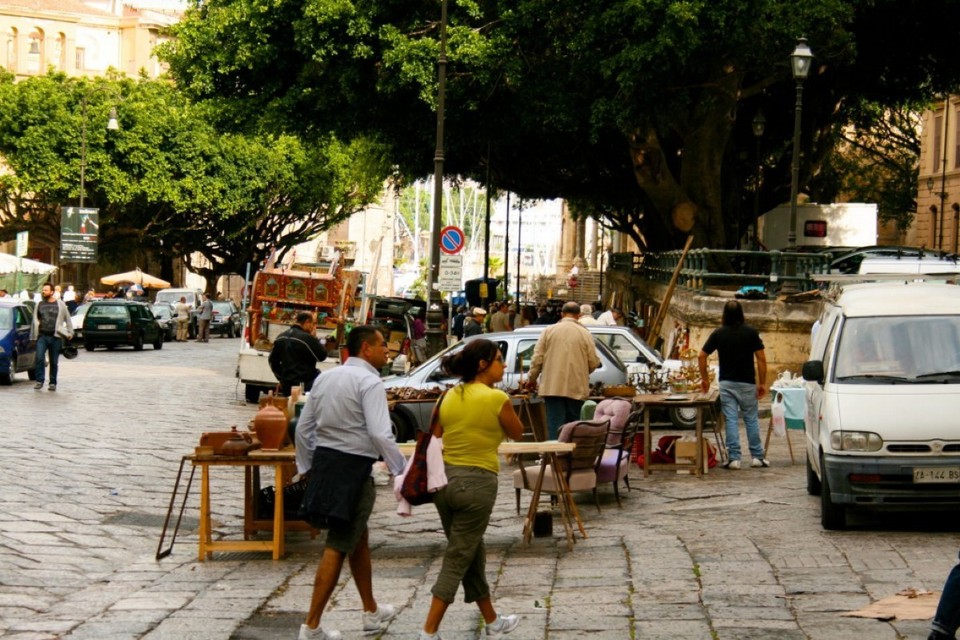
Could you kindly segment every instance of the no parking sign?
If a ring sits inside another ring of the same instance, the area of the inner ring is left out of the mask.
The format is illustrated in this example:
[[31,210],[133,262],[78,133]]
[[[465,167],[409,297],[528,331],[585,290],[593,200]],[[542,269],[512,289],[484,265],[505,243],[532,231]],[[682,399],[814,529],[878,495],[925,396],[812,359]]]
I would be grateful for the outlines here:
[[461,228],[454,226],[447,226],[442,229],[440,235],[440,248],[442,252],[448,255],[455,255],[460,253],[464,246],[465,242],[465,234]]

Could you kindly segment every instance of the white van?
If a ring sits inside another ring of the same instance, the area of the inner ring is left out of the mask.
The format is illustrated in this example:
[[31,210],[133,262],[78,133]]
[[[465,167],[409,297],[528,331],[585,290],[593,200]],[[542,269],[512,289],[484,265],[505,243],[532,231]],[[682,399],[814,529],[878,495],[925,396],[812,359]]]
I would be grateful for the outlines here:
[[813,341],[810,360],[802,367],[807,390],[805,423],[808,493],[821,496],[821,523],[825,529],[844,529],[848,507],[875,509],[935,509],[960,507],[960,286],[910,281],[846,285],[836,300],[825,302],[822,324]]

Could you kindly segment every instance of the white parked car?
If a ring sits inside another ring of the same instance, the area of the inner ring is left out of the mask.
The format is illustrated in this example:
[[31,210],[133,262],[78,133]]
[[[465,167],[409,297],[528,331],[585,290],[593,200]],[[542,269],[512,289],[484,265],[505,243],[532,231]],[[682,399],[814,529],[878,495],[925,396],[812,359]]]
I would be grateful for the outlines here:
[[74,332],[74,338],[78,340],[82,337],[82,332],[83,322],[87,312],[90,307],[91,303],[87,302],[88,303],[83,303],[77,306],[72,315],[71,318],[72,327]]

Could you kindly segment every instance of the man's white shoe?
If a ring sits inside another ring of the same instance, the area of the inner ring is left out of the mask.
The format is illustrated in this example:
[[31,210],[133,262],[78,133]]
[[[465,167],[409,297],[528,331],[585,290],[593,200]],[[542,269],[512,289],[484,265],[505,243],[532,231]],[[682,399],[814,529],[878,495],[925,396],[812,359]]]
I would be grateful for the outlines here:
[[755,468],[763,467],[765,468],[771,466],[768,460],[764,458],[754,458],[751,463],[751,466]]
[[508,634],[517,628],[521,620],[520,615],[508,615],[506,616],[498,615],[497,619],[492,623],[486,625],[486,636],[487,640],[500,640],[504,635]]
[[737,470],[741,469],[741,464],[740,460],[729,460],[727,463],[722,465],[723,468],[730,470]]
[[328,631],[323,630],[321,626],[319,626],[315,629],[310,628],[306,624],[301,624],[298,640],[342,640],[342,635],[337,631],[332,630]]
[[378,633],[384,629],[389,621],[395,617],[397,612],[395,606],[388,604],[380,604],[375,612],[363,612],[363,627],[364,635],[372,635]]

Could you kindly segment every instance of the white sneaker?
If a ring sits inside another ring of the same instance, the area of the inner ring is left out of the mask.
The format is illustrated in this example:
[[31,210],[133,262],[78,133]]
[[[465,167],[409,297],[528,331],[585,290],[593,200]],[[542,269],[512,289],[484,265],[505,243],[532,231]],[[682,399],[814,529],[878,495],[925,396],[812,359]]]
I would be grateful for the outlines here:
[[393,605],[387,604],[380,604],[375,612],[363,612],[363,627],[364,635],[372,635],[380,632],[386,627],[388,622],[396,616],[396,609]]
[[726,464],[722,465],[724,469],[733,470],[737,470],[741,469],[741,460],[729,460]]
[[486,625],[486,636],[487,640],[500,640],[504,635],[508,634],[517,628],[521,620],[520,615],[510,615],[506,616],[498,615],[497,619],[492,623]]
[[342,640],[342,635],[337,631],[324,631],[320,625],[315,629],[310,628],[305,624],[301,624],[298,640]]
[[439,634],[440,633],[429,634],[425,631],[421,630],[417,640],[443,640]]
[[751,466],[755,468],[763,467],[765,468],[771,466],[768,460],[764,458],[754,458],[751,463]]

